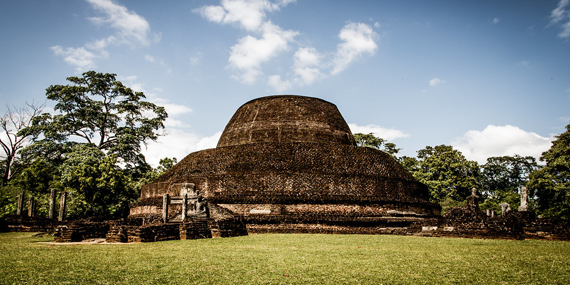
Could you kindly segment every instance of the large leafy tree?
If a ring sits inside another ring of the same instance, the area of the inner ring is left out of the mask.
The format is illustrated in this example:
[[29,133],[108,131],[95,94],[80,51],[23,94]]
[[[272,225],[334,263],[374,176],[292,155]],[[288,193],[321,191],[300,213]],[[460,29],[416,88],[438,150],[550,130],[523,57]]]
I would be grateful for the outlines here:
[[534,171],[540,169],[534,157],[530,156],[525,156],[516,155],[512,156],[508,156],[492,157],[488,158],[486,164],[481,166],[482,174],[482,179],[481,184],[486,200],[480,207],[492,209],[499,211],[499,204],[503,202],[508,202],[515,210],[520,204],[520,198],[519,191],[528,181],[529,174]]
[[14,186],[27,189],[35,189],[34,194],[46,193],[53,188],[65,190],[69,193],[69,212],[72,217],[95,215],[99,216],[118,217],[128,208],[128,204],[138,197],[137,191],[148,172],[154,172],[140,152],[142,146],[150,140],[156,140],[164,127],[163,123],[167,116],[164,108],[144,100],[146,96],[141,92],[135,92],[118,81],[115,74],[101,73],[90,71],[79,77],[66,78],[72,84],[64,85],[53,85],[46,89],[47,98],[56,102],[54,114],[44,113],[35,117],[31,125],[19,131],[18,135],[36,138],[33,143],[21,151],[21,156],[28,166],[21,174]]
[[80,77],[68,77],[69,85],[53,85],[46,89],[46,97],[57,102],[54,109],[58,114],[51,114],[45,113],[34,118],[33,125],[22,130],[19,134],[26,135],[35,135],[42,138],[36,146],[36,153],[50,152],[57,149],[54,144],[62,145],[77,142],[84,142],[92,145],[108,154],[116,155],[129,167],[145,164],[144,157],[140,154],[141,144],[145,144],[149,140],[156,140],[159,135],[158,131],[164,128],[163,122],[168,117],[164,108],[143,100],[146,96],[141,92],[136,92],[116,80],[116,74],[102,73],[87,71]]
[[445,212],[447,206],[457,206],[460,204],[455,202],[462,202],[470,195],[472,187],[479,188],[480,174],[477,162],[467,160],[460,151],[456,150],[451,146],[443,145],[439,145],[434,147],[428,146],[418,152],[417,158],[409,157],[403,157],[401,163],[418,181],[427,185],[429,189],[432,202],[441,203]]
[[540,160],[547,163],[542,169],[532,172],[527,186],[534,192],[537,198],[537,202],[540,212],[547,217],[570,221],[570,124],[566,126],[566,132],[556,136],[556,140],[554,140],[550,149],[542,154]]

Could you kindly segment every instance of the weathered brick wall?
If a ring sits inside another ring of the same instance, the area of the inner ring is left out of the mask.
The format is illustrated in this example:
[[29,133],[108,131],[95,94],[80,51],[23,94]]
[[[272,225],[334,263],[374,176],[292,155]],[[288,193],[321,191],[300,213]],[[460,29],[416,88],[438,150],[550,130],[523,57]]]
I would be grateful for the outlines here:
[[180,224],[179,229],[180,227],[180,239],[183,240],[194,239],[211,238],[212,236],[211,230],[208,226],[208,219],[190,219]]
[[429,202],[428,188],[419,182],[389,155],[379,150],[357,146],[349,128],[335,105],[320,99],[300,96],[270,96],[250,101],[239,108],[226,127],[216,148],[192,153],[161,176],[154,183],[143,186],[140,201],[131,207],[131,216],[155,213],[162,209],[161,197],[166,193],[178,197],[180,190],[175,186],[181,183],[194,183],[201,196],[212,205],[217,205],[244,218],[248,223],[253,220],[257,223],[271,223],[281,221],[312,223],[324,221],[358,222],[364,219],[383,219],[394,216],[394,211],[407,212],[407,216],[425,218],[439,215],[440,206]]
[[347,124],[335,105],[321,99],[309,97],[284,95],[280,96],[271,96],[260,98],[247,102],[238,109],[227,125],[216,147],[221,147],[254,143],[317,142],[330,142],[338,144],[356,145],[354,139]]
[[109,222],[103,221],[91,221],[86,219],[84,220],[78,220],[71,223],[67,225],[62,225],[57,227],[54,237],[54,242],[76,242],[92,238],[105,238],[110,228]]
[[305,143],[289,143],[287,144],[263,144],[245,145],[208,150],[192,153],[164,174],[154,183],[144,186],[141,195],[141,202],[148,197],[166,192],[171,183],[193,182],[204,197],[214,203],[221,203],[230,201],[242,203],[254,202],[261,203],[294,203],[303,202],[308,203],[353,202],[384,202],[388,201],[403,202],[428,203],[428,192],[426,186],[418,182],[389,155],[381,151],[362,147],[327,144]]

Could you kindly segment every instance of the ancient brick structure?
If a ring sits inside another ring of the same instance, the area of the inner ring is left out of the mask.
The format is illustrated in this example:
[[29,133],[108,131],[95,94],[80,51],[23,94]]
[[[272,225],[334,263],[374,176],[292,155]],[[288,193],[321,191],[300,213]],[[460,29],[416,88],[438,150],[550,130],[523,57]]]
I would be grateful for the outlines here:
[[[222,215],[224,219],[234,217],[242,219],[250,232],[284,231],[295,232],[295,228],[312,229],[316,232],[323,232],[319,227],[336,226],[358,229],[364,227],[406,226],[416,221],[439,216],[440,206],[429,202],[427,187],[417,181],[387,153],[374,149],[356,146],[352,133],[335,105],[320,99],[300,96],[269,96],[250,101],[239,108],[229,122],[220,139],[216,148],[191,153],[154,182],[143,187],[140,201],[131,207],[131,218],[144,217],[159,217],[163,211],[164,197],[198,197],[192,206],[184,210],[181,204],[172,204],[165,210],[166,220],[181,220],[182,216],[191,218],[199,212],[195,207],[203,207],[201,213]],[[191,189],[184,185],[193,185]]]

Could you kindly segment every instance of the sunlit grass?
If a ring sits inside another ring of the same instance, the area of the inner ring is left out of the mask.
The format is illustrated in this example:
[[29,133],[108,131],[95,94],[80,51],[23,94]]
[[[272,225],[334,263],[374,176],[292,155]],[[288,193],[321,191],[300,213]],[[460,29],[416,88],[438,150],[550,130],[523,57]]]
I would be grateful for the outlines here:
[[1,233],[0,238],[0,284],[49,284],[58,283],[81,284],[114,284],[118,283],[147,284],[344,284],[440,284],[444,283],[529,284],[567,284],[570,279],[570,242],[526,241],[413,237],[382,235],[343,235],[271,234],[219,239],[211,239],[130,244],[55,245],[36,243],[40,241],[52,241],[53,237],[34,237],[29,233]]

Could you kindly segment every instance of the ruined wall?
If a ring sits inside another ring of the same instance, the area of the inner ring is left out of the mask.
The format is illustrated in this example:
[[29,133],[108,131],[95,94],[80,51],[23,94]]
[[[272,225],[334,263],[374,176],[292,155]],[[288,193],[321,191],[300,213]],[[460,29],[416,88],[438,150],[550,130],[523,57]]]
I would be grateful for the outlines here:
[[418,182],[388,154],[374,149],[343,145],[311,143],[289,143],[285,144],[265,143],[219,148],[192,153],[164,174],[154,183],[144,186],[141,193],[141,200],[168,192],[168,183],[192,182],[209,201],[216,203],[298,203],[389,202],[428,203],[428,192],[426,186]]
[[[430,202],[427,186],[418,182],[390,155],[379,150],[356,146],[351,131],[335,105],[317,98],[287,95],[266,97],[253,100],[240,107],[227,125],[216,148],[192,153],[166,172],[153,183],[143,186],[140,201],[131,207],[131,216],[144,216],[162,209],[160,197],[164,195],[179,196],[181,192],[175,187],[181,183],[193,183],[200,194],[208,203],[243,218],[248,225],[259,225],[275,223],[320,223],[328,222],[343,223],[384,224],[392,222],[408,224],[415,219],[439,216],[441,207]],[[169,213],[175,208],[169,208]]]

